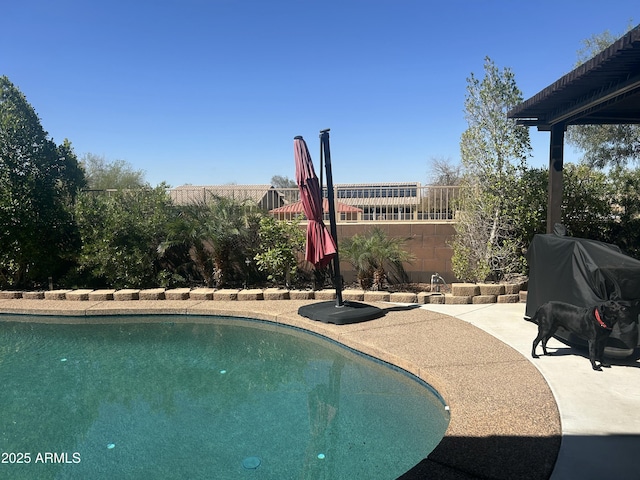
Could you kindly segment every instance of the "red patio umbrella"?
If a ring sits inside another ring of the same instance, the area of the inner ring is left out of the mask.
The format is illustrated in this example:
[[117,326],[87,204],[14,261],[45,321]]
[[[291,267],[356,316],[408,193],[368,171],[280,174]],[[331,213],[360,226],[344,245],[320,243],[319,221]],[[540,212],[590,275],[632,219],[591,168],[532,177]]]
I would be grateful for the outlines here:
[[294,152],[296,171],[296,179],[299,189],[304,212],[308,220],[307,231],[306,252],[305,256],[306,260],[313,263],[318,269],[328,265],[335,256],[337,252],[335,241],[323,223],[323,212],[322,197],[318,179],[306,143],[300,135],[294,138]]
[[335,209],[335,204],[333,196],[333,182],[329,144],[329,129],[321,130],[320,141],[321,145],[320,160],[321,170],[324,159],[327,177],[328,203],[331,229],[329,233],[322,222],[321,190],[304,140],[299,136],[294,138],[294,143],[296,170],[296,178],[299,188],[303,205],[308,205],[309,209],[304,210],[308,220],[307,239],[307,259],[318,266],[326,265],[333,259],[334,284],[336,289],[336,302],[320,302],[301,306],[298,310],[299,315],[315,320],[339,325],[360,322],[375,319],[384,315],[384,311],[377,307],[357,302],[343,301],[342,294],[342,278],[340,274],[338,251],[336,246],[337,232]]

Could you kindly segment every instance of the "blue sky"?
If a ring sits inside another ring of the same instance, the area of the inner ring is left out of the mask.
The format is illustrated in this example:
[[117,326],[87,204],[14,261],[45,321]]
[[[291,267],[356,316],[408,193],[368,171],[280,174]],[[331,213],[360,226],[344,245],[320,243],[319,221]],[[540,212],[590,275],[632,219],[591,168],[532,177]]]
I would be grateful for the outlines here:
[[[510,67],[526,100],[572,69],[584,39],[607,30],[614,34],[623,33],[632,21],[638,24],[637,0],[617,0],[615,9],[599,0],[449,0],[442,3],[428,0],[95,0],[20,0],[3,5],[1,18],[0,75],[6,75],[25,95],[56,144],[68,137],[79,157],[89,152],[112,160],[126,160],[153,185],[165,181],[173,186],[186,184],[269,183],[272,175],[294,176],[293,137],[304,135],[314,160],[318,164],[318,131],[330,127],[334,183],[426,181],[431,158],[448,158],[459,162],[459,139],[466,127],[464,103],[468,75],[482,76],[484,57],[489,56],[499,68]],[[548,163],[548,133],[530,129],[533,150],[532,167]],[[564,160],[576,161],[580,156],[567,146]]]

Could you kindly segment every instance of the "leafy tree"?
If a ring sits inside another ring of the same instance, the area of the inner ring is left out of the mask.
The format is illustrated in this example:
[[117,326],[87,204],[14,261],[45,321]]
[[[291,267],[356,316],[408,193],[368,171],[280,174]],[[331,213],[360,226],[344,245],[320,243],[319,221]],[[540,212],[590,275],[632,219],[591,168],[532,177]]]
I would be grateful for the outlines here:
[[276,188],[281,189],[280,193],[286,201],[291,203],[297,201],[299,198],[297,185],[296,181],[289,178],[285,176],[276,175],[271,178],[271,185]]
[[295,180],[290,179],[286,176],[274,175],[271,179],[271,185],[277,188],[296,188],[297,184]]
[[16,287],[32,287],[48,284],[48,277],[58,278],[63,275],[72,263],[79,246],[79,238],[71,212],[71,204],[78,190],[84,186],[84,177],[70,143],[66,140],[59,147],[50,139],[42,127],[38,116],[19,89],[12,84],[5,75],[0,80],[0,285]]
[[81,161],[87,180],[88,188],[96,190],[100,190],[115,189],[119,190],[126,189],[136,189],[149,186],[144,179],[144,171],[140,170],[134,170],[132,166],[124,160],[117,160],[109,162],[102,156],[88,153],[83,156]]
[[[628,124],[612,125],[574,125],[568,127],[566,137],[567,142],[577,147],[584,152],[583,161],[593,167],[602,168],[607,166],[622,167],[631,162],[637,163],[640,159],[640,125]],[[600,34],[591,36],[583,41],[583,46],[578,52],[577,66],[590,59],[613,44],[621,35],[614,36],[608,30]],[[632,24],[626,30],[631,30]]]
[[465,198],[456,227],[456,235],[452,243],[453,253],[452,263],[454,272],[460,279],[473,281],[484,280],[492,270],[507,273],[522,269],[523,263],[522,252],[526,242],[520,235],[516,226],[518,216],[527,213],[521,193],[526,186],[523,182],[527,171],[526,160],[531,151],[528,128],[517,124],[506,115],[509,110],[522,101],[522,95],[516,84],[513,72],[507,68],[500,71],[487,56],[484,66],[484,76],[481,81],[472,73],[467,80],[467,93],[465,101],[465,114],[469,127],[461,136],[461,155],[464,171],[462,183],[468,194]]
[[259,240],[259,253],[254,256],[259,270],[268,273],[267,279],[277,284],[284,284],[289,287],[295,280],[298,270],[298,256],[305,248],[305,233],[300,227],[300,221],[280,221],[270,216],[264,216],[260,219]]
[[87,183],[84,171],[73,149],[71,142],[66,138],[62,144],[57,147],[58,163],[59,174],[56,183],[58,188],[58,192],[68,205],[71,205],[74,201],[81,188],[86,187]]
[[604,240],[606,236],[607,225],[611,218],[614,195],[614,186],[604,173],[583,164],[568,164],[564,166],[563,178],[564,188],[562,209],[563,213],[562,222],[567,228],[570,234],[574,236],[600,240]]
[[611,192],[615,213],[623,220],[629,220],[640,217],[640,169],[615,168],[610,171],[609,175],[614,185],[613,192]]
[[448,186],[455,186],[460,184],[462,173],[462,166],[453,162],[451,158],[441,157],[432,157],[430,160],[428,180],[431,185]]
[[[617,244],[630,255],[640,258],[640,171],[623,168],[612,169],[608,173],[593,169],[586,165],[567,163],[564,167],[564,190],[562,210],[563,214],[562,221],[570,235]],[[527,186],[522,190],[524,214],[516,216],[515,226],[521,238],[530,241],[534,234],[545,232],[546,206],[546,191],[548,179],[548,170],[544,168],[526,170],[522,184]]]
[[404,249],[407,238],[389,237],[380,227],[375,227],[365,235],[357,234],[340,242],[341,257],[347,261],[354,267],[360,286],[364,289],[382,290],[388,279],[387,271],[394,275],[394,281],[405,282],[407,277],[403,264],[414,260],[414,256]]
[[640,258],[640,171],[636,169],[618,168],[611,169],[608,173],[593,169],[584,164],[574,165],[569,163],[565,167],[565,194],[563,200],[563,222],[572,236],[588,238],[618,245],[629,255]]
[[[521,173],[514,185],[514,190],[513,194],[518,201],[512,202],[508,205],[509,211],[509,216],[513,218],[513,228],[515,237],[519,239],[519,248],[527,248],[535,234],[546,232],[547,210],[548,195],[547,194],[549,173],[547,168],[526,168]],[[524,273],[526,270],[524,258],[520,257],[515,265],[519,265],[520,273]]]
[[93,286],[108,286],[114,288],[139,288],[165,285],[170,277],[163,270],[159,247],[165,237],[172,215],[172,206],[166,191],[166,185],[160,185],[153,189],[142,189],[130,191],[119,191],[109,195],[93,192],[84,192],[78,198],[76,204],[76,216],[82,238],[82,247],[79,262],[79,272]]
[[609,217],[608,237],[605,241],[616,244],[628,254],[640,260],[640,170],[636,169],[617,168],[612,170],[609,175],[613,185],[612,202],[612,211]]
[[638,162],[640,158],[640,125],[618,124],[616,125],[589,125],[569,126],[567,133],[567,141],[582,150],[584,154],[583,161],[594,168],[603,168],[607,166],[622,167],[631,162]]

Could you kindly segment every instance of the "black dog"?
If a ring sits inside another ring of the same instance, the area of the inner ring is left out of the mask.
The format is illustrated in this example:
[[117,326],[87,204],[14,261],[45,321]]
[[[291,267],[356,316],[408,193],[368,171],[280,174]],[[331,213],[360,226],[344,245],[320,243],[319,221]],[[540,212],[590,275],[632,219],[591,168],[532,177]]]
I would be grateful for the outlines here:
[[[539,358],[535,351],[538,344],[541,340],[544,354],[547,354],[546,346],[547,342],[555,333],[558,327],[563,327],[584,339],[588,341],[589,356],[593,369],[601,372],[601,367],[609,367],[610,365],[603,363],[602,359],[606,341],[611,333],[613,327],[622,315],[626,307],[618,302],[607,301],[601,305],[586,309],[562,302],[550,301],[539,307],[530,321],[538,323],[538,334],[533,342],[532,353],[532,358]],[[595,362],[600,361],[600,366]]]

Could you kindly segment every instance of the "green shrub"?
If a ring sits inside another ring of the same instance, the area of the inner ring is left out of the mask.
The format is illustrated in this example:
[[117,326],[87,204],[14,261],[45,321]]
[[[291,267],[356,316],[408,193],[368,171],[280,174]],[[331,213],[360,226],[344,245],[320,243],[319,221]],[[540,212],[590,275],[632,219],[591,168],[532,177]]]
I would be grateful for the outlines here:
[[259,238],[259,253],[254,256],[259,270],[267,274],[267,279],[276,284],[289,286],[296,281],[296,276],[298,272],[298,254],[303,251],[305,244],[305,235],[299,224],[299,220],[293,221],[279,221],[270,216],[265,216],[260,219]]
[[172,276],[163,271],[159,251],[159,246],[165,237],[172,210],[165,186],[161,185],[153,189],[146,189],[97,194],[86,192],[80,195],[76,203],[76,217],[82,240],[82,245],[79,261],[79,271],[89,284],[107,286],[114,288],[140,288],[158,286]]

